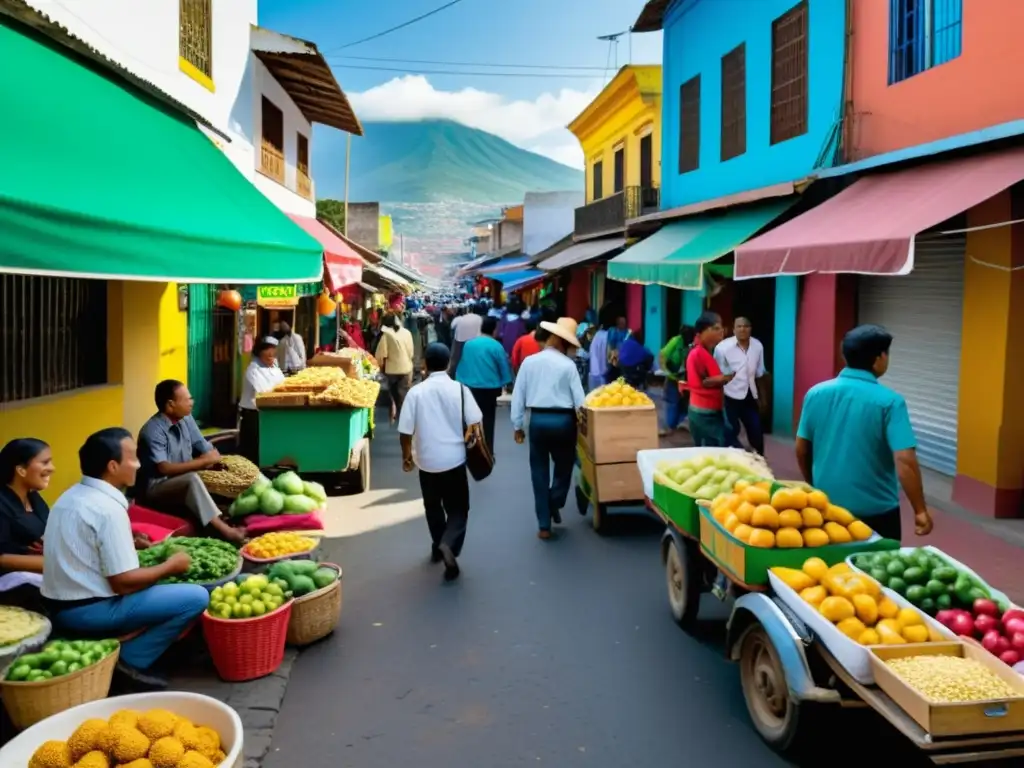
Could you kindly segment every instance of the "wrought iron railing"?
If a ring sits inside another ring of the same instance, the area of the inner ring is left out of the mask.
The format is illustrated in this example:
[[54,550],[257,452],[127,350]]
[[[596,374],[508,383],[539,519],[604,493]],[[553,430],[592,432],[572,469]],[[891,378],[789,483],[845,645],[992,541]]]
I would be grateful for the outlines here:
[[595,235],[624,230],[627,219],[635,218],[659,209],[660,191],[657,187],[631,186],[622,191],[575,209],[575,226],[574,233],[577,237]]

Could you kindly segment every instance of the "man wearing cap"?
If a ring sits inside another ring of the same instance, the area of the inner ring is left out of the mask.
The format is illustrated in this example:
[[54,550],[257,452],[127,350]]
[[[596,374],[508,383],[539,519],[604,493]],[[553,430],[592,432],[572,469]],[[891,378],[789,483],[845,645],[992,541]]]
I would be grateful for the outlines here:
[[470,501],[466,462],[464,425],[481,424],[482,414],[472,394],[466,387],[450,378],[447,372],[450,361],[449,349],[441,343],[432,343],[425,350],[426,379],[411,388],[406,396],[398,421],[404,471],[409,472],[418,467],[426,519],[432,542],[431,557],[433,562],[443,561],[445,565],[445,579],[450,581],[458,577],[460,572],[457,560],[465,539]]
[[[570,354],[581,345],[576,335],[577,323],[572,318],[562,317],[555,323],[543,321],[539,327],[550,334],[543,351],[524,360],[514,386],[511,407],[511,417],[517,443],[522,444],[526,438],[524,427],[526,411],[530,412],[529,428],[531,478],[533,487],[539,539],[546,540],[551,537],[551,523],[561,523],[561,510],[566,503],[575,462],[577,413],[584,403],[584,393],[579,374]],[[550,470],[554,463],[553,478]]]

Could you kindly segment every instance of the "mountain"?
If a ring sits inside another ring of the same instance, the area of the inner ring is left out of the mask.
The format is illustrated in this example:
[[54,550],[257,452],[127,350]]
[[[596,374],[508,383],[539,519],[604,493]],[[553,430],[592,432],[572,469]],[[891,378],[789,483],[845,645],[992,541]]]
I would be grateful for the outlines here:
[[[353,137],[350,173],[350,200],[400,204],[454,202],[500,205],[521,203],[526,192],[580,189],[584,184],[583,172],[520,148],[494,135],[447,120],[428,120],[417,122],[370,122],[364,124],[365,137]],[[313,147],[312,169],[318,198],[344,198],[346,135],[338,131],[317,131]]]

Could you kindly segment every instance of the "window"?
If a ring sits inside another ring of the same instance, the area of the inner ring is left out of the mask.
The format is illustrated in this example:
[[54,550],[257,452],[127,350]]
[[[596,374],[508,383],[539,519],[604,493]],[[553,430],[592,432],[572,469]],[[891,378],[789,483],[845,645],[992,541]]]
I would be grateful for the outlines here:
[[803,0],[798,5],[774,21],[772,27],[772,54],[770,132],[770,143],[773,145],[804,134],[807,130],[808,90],[808,11],[807,0]]
[[890,0],[890,34],[889,83],[894,84],[958,57],[961,53],[962,39],[962,0]]
[[284,128],[282,111],[265,96],[262,99],[262,120],[261,163],[260,168],[263,173],[283,184],[285,179],[284,168]]
[[680,119],[679,174],[698,169],[699,165],[700,139],[700,119],[701,85],[700,76],[697,75],[680,86]]
[[722,84],[721,127],[721,160],[725,161],[745,153],[746,149],[746,109],[745,54],[745,44],[741,44],[721,59]]
[[213,92],[212,51],[212,0],[179,0],[179,68],[186,74]]
[[603,198],[603,161],[598,161],[593,164],[592,179],[592,200],[599,200]]
[[653,133],[648,133],[640,139],[640,186],[645,189],[650,189],[653,185]]
[[107,281],[97,280],[0,274],[0,358],[4,363],[0,368],[0,403],[10,403],[107,383]]
[[618,193],[624,190],[625,160],[625,147],[619,147],[614,151],[613,180],[613,193]]
[[297,173],[297,190],[299,194],[307,198],[311,198],[312,194],[311,183],[309,171],[309,139],[304,135],[298,132],[297,137],[297,159],[296,163]]

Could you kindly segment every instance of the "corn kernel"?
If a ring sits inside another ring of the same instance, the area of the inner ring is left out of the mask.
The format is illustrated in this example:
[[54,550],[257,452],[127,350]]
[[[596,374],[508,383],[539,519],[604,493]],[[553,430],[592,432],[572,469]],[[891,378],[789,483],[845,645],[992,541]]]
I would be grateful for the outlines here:
[[949,704],[1015,698],[1022,698],[1017,692],[984,665],[975,659],[940,655],[921,655],[889,660],[884,662],[901,680],[914,689],[924,698],[932,703]]

